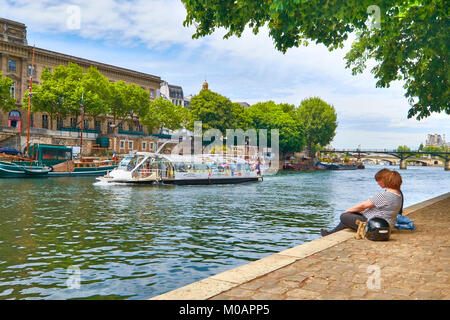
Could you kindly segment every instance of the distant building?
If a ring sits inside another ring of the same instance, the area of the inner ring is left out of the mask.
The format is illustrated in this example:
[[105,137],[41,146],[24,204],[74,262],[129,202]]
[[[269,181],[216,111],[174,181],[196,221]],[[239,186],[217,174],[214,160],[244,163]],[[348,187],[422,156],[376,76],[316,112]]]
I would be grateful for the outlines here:
[[425,147],[426,146],[438,147],[445,146],[449,146],[450,148],[450,143],[447,143],[445,139],[445,135],[441,136],[440,134],[428,134]]
[[164,81],[164,82],[161,83],[160,91],[160,95],[165,99],[172,102],[174,105],[178,105],[185,106],[183,90],[181,86],[172,85]]
[[250,104],[246,102],[236,102],[239,104],[245,108],[251,107],[250,106]]
[[191,101],[192,97],[192,93],[191,95],[184,97],[184,106],[187,108],[189,108]]
[[206,80],[205,80],[202,86],[203,91],[204,90],[208,90],[209,89],[209,85]]

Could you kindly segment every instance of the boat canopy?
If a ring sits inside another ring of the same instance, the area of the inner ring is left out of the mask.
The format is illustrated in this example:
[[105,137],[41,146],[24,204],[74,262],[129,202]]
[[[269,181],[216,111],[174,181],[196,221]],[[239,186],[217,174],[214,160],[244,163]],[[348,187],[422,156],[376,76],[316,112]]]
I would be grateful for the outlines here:
[[36,160],[48,166],[52,166],[72,159],[72,149],[73,148],[59,145],[35,144],[30,147],[30,152],[32,159]]

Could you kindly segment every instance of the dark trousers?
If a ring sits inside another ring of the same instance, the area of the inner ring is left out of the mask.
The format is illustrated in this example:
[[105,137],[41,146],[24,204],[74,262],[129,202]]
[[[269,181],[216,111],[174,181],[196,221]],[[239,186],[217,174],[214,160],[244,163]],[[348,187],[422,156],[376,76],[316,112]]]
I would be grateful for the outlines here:
[[332,230],[329,232],[332,233],[337,232],[344,229],[348,228],[352,229],[356,231],[358,229],[358,225],[356,224],[356,220],[359,220],[363,222],[367,222],[367,218],[366,218],[360,213],[343,213],[340,217],[340,223]]

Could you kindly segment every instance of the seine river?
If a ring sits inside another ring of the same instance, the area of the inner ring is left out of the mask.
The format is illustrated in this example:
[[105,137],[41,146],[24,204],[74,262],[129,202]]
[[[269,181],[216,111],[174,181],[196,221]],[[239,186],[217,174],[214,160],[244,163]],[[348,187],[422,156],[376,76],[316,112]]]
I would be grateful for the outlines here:
[[[320,229],[334,226],[342,211],[381,190],[372,177],[382,166],[370,166],[364,170],[285,173],[265,178],[263,182],[238,185],[202,186],[98,186],[93,178],[64,178],[21,180],[0,180],[0,299],[146,299],[283,250],[320,237]],[[406,207],[450,191],[450,173],[441,168],[425,167],[410,167],[402,173]]]

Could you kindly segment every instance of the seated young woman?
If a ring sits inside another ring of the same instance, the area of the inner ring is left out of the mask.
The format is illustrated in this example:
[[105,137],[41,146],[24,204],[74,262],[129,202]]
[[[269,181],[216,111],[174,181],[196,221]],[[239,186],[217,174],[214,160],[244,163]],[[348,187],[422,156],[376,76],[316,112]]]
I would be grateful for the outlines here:
[[397,216],[402,207],[403,199],[400,189],[402,182],[401,175],[396,171],[392,171],[387,169],[383,169],[376,174],[375,178],[381,188],[385,188],[385,190],[371,197],[367,200],[356,205],[346,210],[340,217],[340,223],[333,229],[329,231],[322,229],[321,232],[322,236],[326,236],[335,232],[348,228],[352,229],[356,231],[358,227],[356,220],[366,222],[370,219],[376,217],[382,218],[388,222],[392,229],[395,225]]

